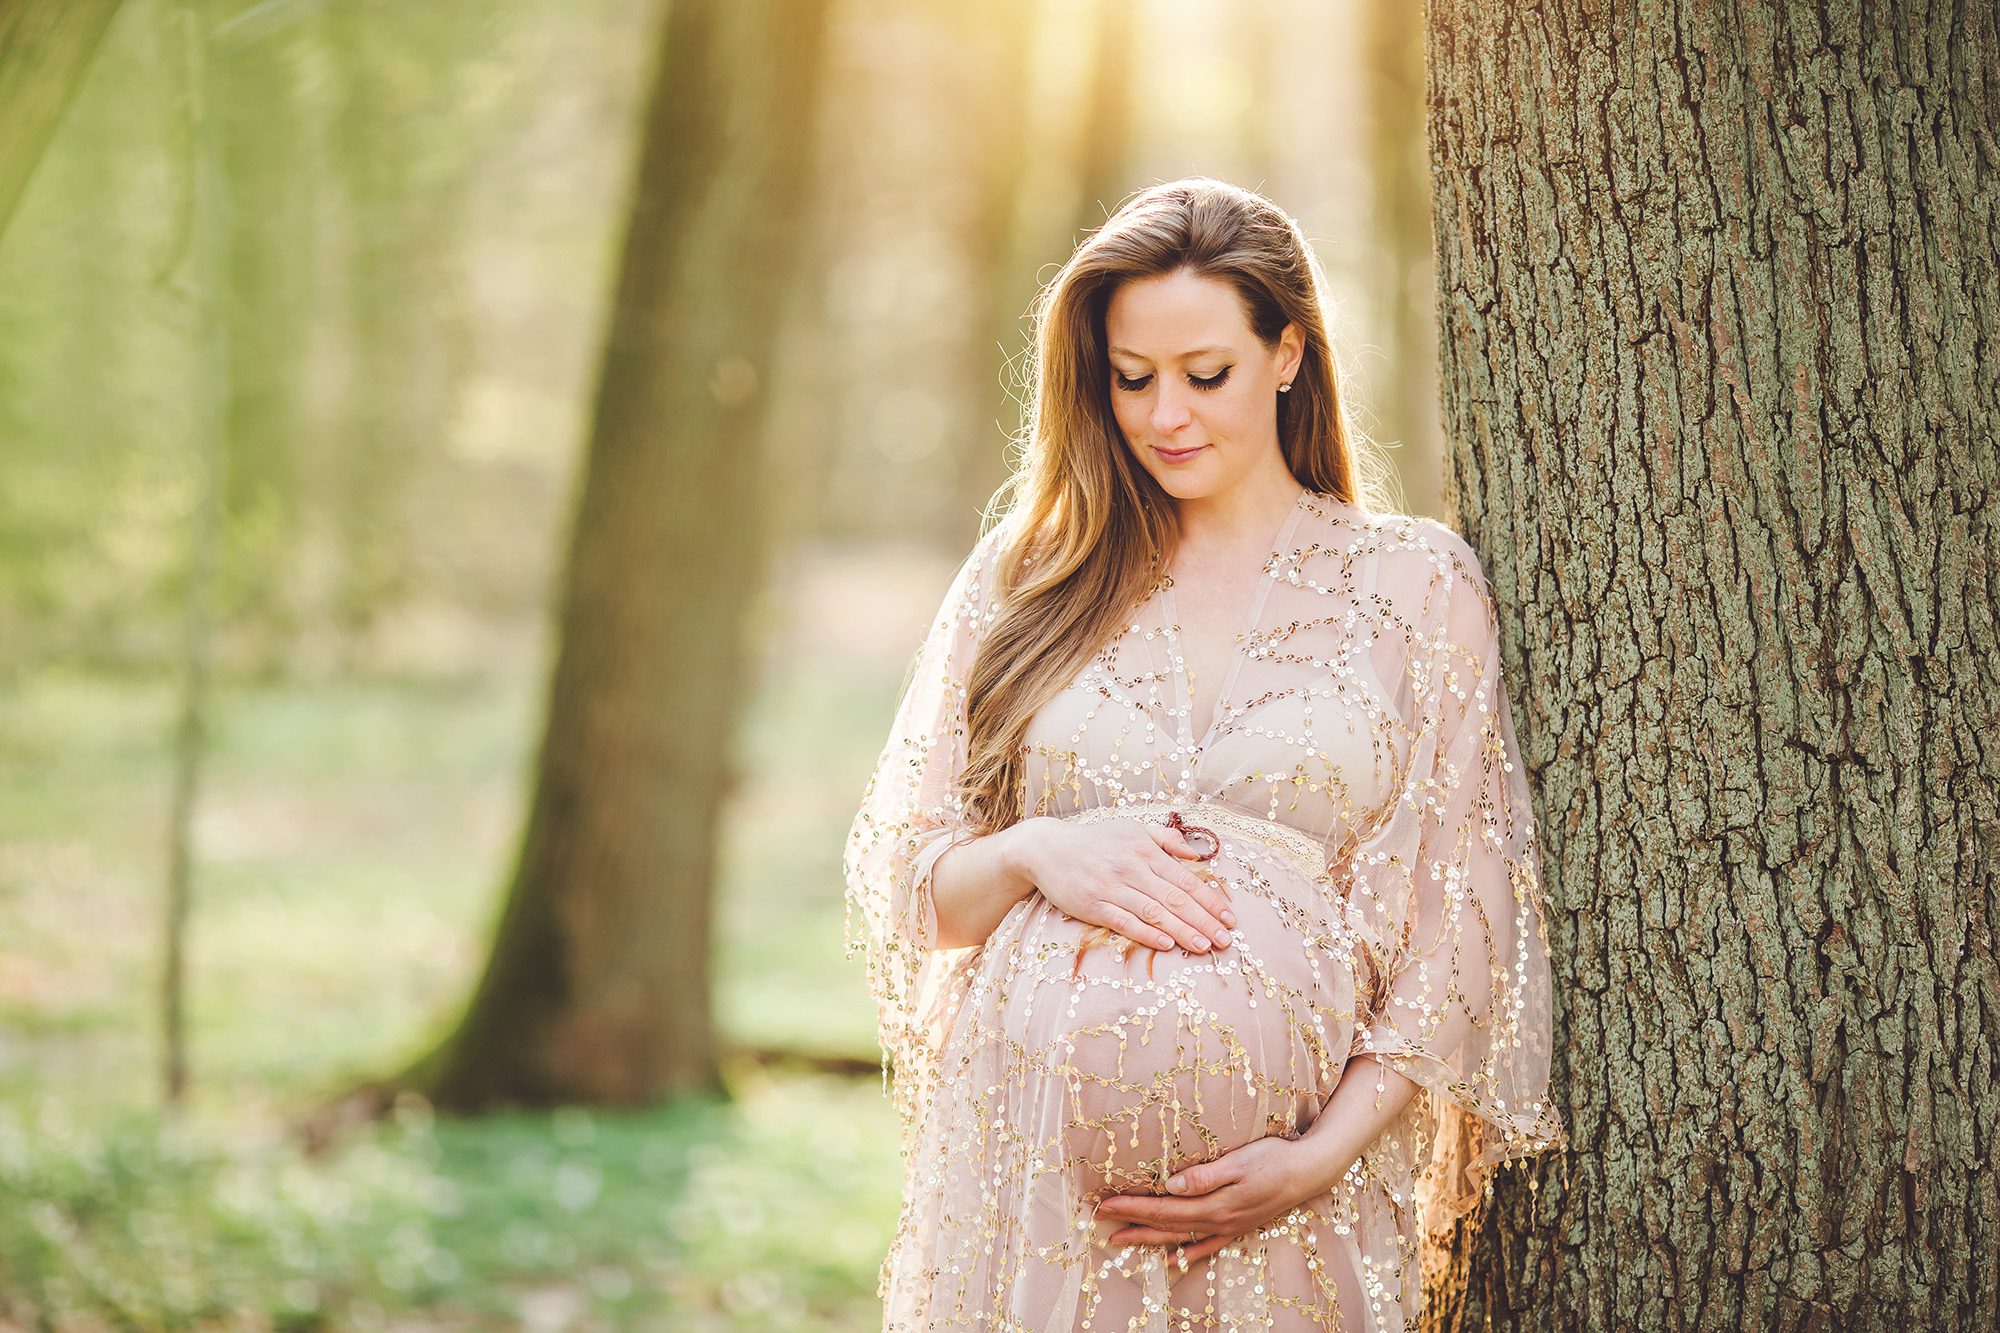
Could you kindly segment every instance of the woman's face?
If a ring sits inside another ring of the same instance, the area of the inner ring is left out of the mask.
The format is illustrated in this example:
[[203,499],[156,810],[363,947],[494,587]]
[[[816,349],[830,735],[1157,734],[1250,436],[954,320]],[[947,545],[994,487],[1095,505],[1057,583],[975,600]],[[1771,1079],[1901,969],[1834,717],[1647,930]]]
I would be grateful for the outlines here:
[[1288,323],[1275,347],[1266,347],[1252,334],[1238,293],[1224,282],[1182,269],[1166,275],[1129,280],[1112,292],[1105,314],[1112,405],[1124,439],[1142,466],[1176,499],[1198,499],[1221,493],[1262,468],[1283,465],[1277,437],[1278,386],[1290,382],[1301,360],[1303,339]]

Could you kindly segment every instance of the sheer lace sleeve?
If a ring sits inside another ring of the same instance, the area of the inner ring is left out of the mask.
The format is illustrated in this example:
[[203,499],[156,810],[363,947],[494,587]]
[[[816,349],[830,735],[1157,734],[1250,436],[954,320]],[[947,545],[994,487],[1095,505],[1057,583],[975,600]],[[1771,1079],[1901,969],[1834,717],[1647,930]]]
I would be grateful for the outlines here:
[[1379,1006],[1355,1044],[1432,1092],[1429,1161],[1422,1190],[1437,1222],[1456,1216],[1476,1201],[1497,1162],[1559,1146],[1565,1137],[1550,1100],[1551,976],[1533,813],[1501,671],[1495,607],[1476,555],[1457,533],[1423,520],[1418,543],[1429,550],[1427,586],[1405,590],[1417,608],[1408,627],[1416,700],[1417,758],[1389,833],[1367,857],[1357,893],[1386,961]]
[[973,836],[955,783],[966,762],[966,683],[973,655],[996,608],[993,568],[1003,537],[1004,523],[983,536],[955,575],[911,666],[886,744],[875,765],[845,843],[846,953],[865,952],[869,988],[876,1004],[879,1034],[893,1096],[907,1137],[936,1080],[936,1059],[980,947],[939,951],[930,873],[948,848]]

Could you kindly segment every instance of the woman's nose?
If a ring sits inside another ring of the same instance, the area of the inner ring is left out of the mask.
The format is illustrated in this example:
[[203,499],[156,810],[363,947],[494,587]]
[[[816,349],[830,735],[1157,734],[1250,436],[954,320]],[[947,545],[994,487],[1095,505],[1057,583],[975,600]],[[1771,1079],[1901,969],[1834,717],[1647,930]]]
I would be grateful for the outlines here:
[[1162,390],[1157,397],[1151,414],[1153,427],[1162,433],[1167,433],[1188,421],[1191,415],[1187,402],[1178,395],[1168,390]]

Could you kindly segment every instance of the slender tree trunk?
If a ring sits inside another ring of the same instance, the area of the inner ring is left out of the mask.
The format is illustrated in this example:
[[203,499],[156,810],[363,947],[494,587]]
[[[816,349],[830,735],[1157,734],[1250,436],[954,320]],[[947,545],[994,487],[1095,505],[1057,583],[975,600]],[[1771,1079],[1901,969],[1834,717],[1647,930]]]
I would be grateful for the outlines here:
[[746,641],[765,559],[768,483],[759,464],[771,347],[793,253],[792,228],[807,202],[811,134],[826,16],[824,4],[767,0],[672,0],[647,124],[562,600],[559,652],[523,848],[488,967],[459,1029],[417,1073],[439,1103],[462,1110],[498,1102],[631,1104],[718,1086],[711,1021],[709,957],[718,818],[731,784],[730,760],[749,658]]
[[162,985],[164,1096],[171,1106],[183,1103],[189,1079],[185,1016],[186,940],[193,899],[194,818],[206,745],[211,647],[209,596],[220,540],[224,453],[222,408],[229,382],[228,349],[220,298],[224,269],[221,238],[227,219],[219,140],[212,102],[210,27],[200,0],[187,0],[172,16],[175,31],[163,34],[180,40],[193,156],[185,236],[196,341],[193,359],[193,444],[196,461],[195,509],[190,519],[190,554],[184,600],[181,691],[169,823],[169,857]]
[[1450,492],[1494,582],[1525,759],[1538,794],[1558,977],[1558,1084],[1574,1147],[1532,1183],[1506,1172],[1483,1228],[1460,1236],[1436,1323],[1456,1327],[1767,1329],[2000,1327],[2000,1181],[1993,1164],[2000,1113],[1999,657],[2000,525],[2000,40],[1993,6],[1483,4],[1440,0],[1430,14],[1431,117]]
[[6,127],[0,134],[0,234],[4,234],[29,181],[119,4],[119,0],[11,0],[0,6],[0,126]]

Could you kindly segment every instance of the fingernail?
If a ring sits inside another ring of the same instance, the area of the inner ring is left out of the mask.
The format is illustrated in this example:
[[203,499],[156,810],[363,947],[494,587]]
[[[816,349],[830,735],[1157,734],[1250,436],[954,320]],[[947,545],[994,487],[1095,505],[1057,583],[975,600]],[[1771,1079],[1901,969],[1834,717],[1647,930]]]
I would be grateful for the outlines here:
[[1215,936],[1215,943],[1217,948],[1226,948],[1230,942],[1230,935],[1223,933]]
[[1185,1191],[1186,1187],[1185,1177],[1177,1176],[1170,1179],[1167,1183],[1167,1187],[1170,1192],[1180,1193]]
[[1233,911],[1226,908],[1222,911],[1221,917],[1222,921],[1228,926],[1232,928],[1237,924],[1237,919]]

